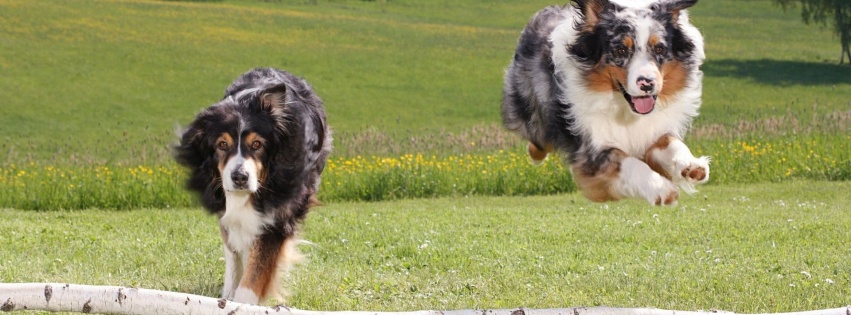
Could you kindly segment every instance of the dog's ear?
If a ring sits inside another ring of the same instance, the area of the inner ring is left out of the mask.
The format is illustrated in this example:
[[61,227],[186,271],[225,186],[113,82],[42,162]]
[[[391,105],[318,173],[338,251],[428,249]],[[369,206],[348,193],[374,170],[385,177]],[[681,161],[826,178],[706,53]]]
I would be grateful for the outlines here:
[[286,102],[286,98],[287,86],[282,83],[270,87],[261,92],[259,99],[262,110],[269,111],[275,108],[280,108],[285,106]]
[[688,8],[696,4],[698,0],[666,0],[658,3],[653,4],[651,7],[652,10],[658,14],[670,14],[672,20],[675,24],[678,19],[680,11]]
[[324,118],[321,112],[317,111],[314,107],[310,109],[313,111],[312,115],[313,130],[315,133],[315,139],[312,135],[308,135],[308,144],[311,145],[312,143],[311,149],[316,152],[321,151],[325,143],[326,139],[327,126],[326,126]]
[[671,12],[682,10],[686,9],[696,4],[699,0],[665,0],[667,1],[662,1],[653,5],[652,8],[654,11]]
[[201,111],[191,123],[185,129],[181,129],[180,140],[173,148],[173,154],[177,163],[189,169],[189,177],[185,184],[189,190],[200,193],[200,199],[205,208],[212,212],[224,209],[224,196],[221,192],[220,178],[214,158],[214,141],[208,135],[215,124],[222,121],[222,117],[213,109],[209,108]]
[[599,23],[601,15],[605,10],[614,9],[618,7],[607,0],[573,0],[574,5],[584,17],[583,30],[590,31]]
[[189,126],[185,128],[179,136],[180,140],[174,147],[173,153],[175,160],[180,164],[192,168],[200,166],[203,162],[205,158],[205,151],[207,148],[206,140],[204,135],[210,119],[212,115],[209,109],[206,109],[197,115],[195,119]]

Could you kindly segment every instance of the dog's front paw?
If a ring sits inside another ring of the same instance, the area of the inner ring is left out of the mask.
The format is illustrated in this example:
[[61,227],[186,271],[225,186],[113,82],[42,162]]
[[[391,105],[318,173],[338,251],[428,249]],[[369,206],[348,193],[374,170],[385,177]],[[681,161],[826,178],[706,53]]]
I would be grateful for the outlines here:
[[242,303],[257,305],[259,302],[259,297],[255,292],[248,288],[241,286],[236,289],[233,301],[237,302]]
[[231,301],[235,300],[234,299],[234,289],[232,288],[228,288],[228,287],[226,284],[222,291],[221,298],[224,299]]
[[680,197],[680,193],[675,184],[671,181],[655,172],[649,172],[641,181],[633,182],[635,186],[633,186],[632,192],[627,194],[633,197],[638,197],[642,198],[653,205],[662,206],[671,206],[677,204],[677,201]]
[[709,157],[704,156],[699,158],[694,158],[686,160],[679,160],[675,161],[675,169],[672,178],[682,189],[688,193],[692,193],[696,192],[695,185],[706,183],[709,179],[710,171],[709,165],[710,161]]
[[679,195],[679,191],[676,185],[667,179],[656,173],[653,173],[647,180],[645,184],[641,188],[640,195],[651,204],[665,206],[676,205]]
[[628,157],[621,161],[619,179],[612,187],[616,196],[621,197],[640,198],[645,200],[654,205],[675,205],[679,197],[679,189],[672,181],[653,170],[645,163],[633,157]]

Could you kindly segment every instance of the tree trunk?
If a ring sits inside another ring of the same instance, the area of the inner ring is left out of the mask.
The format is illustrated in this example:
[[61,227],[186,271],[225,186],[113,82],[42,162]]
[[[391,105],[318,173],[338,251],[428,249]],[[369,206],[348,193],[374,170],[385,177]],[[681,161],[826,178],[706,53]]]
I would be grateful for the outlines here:
[[849,45],[851,45],[851,25],[850,21],[846,21],[846,8],[836,0],[834,7],[834,19],[836,32],[840,39],[842,50],[840,60],[840,64],[843,64],[846,56],[847,55],[849,59],[849,64],[851,64],[851,49],[849,49]]
[[[731,315],[735,313],[713,311],[677,311],[643,308],[582,307],[553,309],[526,309],[472,310],[387,312],[353,311],[331,312],[298,310],[282,306],[268,307],[238,303],[225,300],[184,293],[112,286],[98,286],[51,283],[22,283],[18,284],[0,283],[0,311],[7,312],[19,310],[39,310],[43,311],[112,314],[135,314],[139,315],[160,314],[215,314],[240,315],[244,314],[285,315],[705,315],[713,313],[721,313]],[[851,306],[841,308],[789,313],[783,315],[851,315]]]

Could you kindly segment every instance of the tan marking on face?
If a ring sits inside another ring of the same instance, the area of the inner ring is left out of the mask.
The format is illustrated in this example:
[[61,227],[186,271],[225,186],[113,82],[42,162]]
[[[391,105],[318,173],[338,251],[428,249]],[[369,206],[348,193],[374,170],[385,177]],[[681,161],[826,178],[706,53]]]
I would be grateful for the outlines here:
[[621,199],[624,197],[614,192],[612,185],[619,177],[621,161],[629,156],[624,151],[616,150],[609,155],[609,159],[604,166],[595,173],[591,174],[584,171],[583,163],[587,163],[587,161],[578,161],[571,165],[573,176],[583,193],[589,200],[596,202],[612,201]]
[[590,70],[587,77],[588,79],[588,88],[593,91],[602,92],[620,91],[618,84],[620,82],[626,82],[627,72],[625,69],[618,67],[609,65],[601,68],[597,68]]
[[664,84],[662,89],[658,96],[663,102],[667,103],[669,99],[684,89],[688,78],[688,71],[682,63],[676,60],[664,63],[660,69]]
[[[245,145],[248,150],[246,152],[250,152],[247,160],[254,164],[257,175],[257,179],[259,183],[265,183],[266,172],[262,162],[265,151],[266,139],[254,132],[249,132],[245,137]],[[260,144],[260,148],[257,148],[255,142]]]
[[653,34],[655,35],[650,35],[649,39],[648,40],[648,47],[650,48],[651,52],[657,44],[661,42],[661,38],[657,35]]
[[634,42],[633,38],[629,37],[624,37],[623,42],[623,44],[629,49],[627,50],[632,50],[634,46]]
[[671,134],[666,134],[661,137],[652,145],[647,149],[645,153],[644,162],[654,171],[658,173],[669,180],[673,177],[665,171],[664,167],[657,162],[653,157],[653,153],[657,150],[666,150],[669,145],[674,141],[678,139]]
[[257,149],[253,147],[254,142],[258,142],[262,145],[265,145],[265,139],[258,134],[254,132],[249,132],[245,137],[245,145],[252,150]]
[[[223,171],[228,160],[228,156],[234,145],[234,141],[232,137],[227,133],[222,133],[222,135],[215,141],[214,145],[215,151],[218,157],[218,168],[221,174]],[[221,150],[220,144],[225,143],[227,146],[228,150]]]
[[257,180],[260,188],[261,187],[262,187],[265,182],[266,172],[265,168],[263,168],[263,163],[259,160],[255,158],[250,158],[252,159],[248,159],[253,163],[254,163],[255,169],[257,173]]

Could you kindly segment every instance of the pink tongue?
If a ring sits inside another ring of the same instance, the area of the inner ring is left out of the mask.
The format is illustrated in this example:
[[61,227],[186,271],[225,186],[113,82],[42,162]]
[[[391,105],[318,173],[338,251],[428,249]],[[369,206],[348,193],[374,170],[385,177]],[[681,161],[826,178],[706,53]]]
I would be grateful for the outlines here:
[[632,102],[636,111],[641,114],[647,114],[653,110],[655,104],[655,100],[651,97],[647,96],[641,97],[632,97]]

